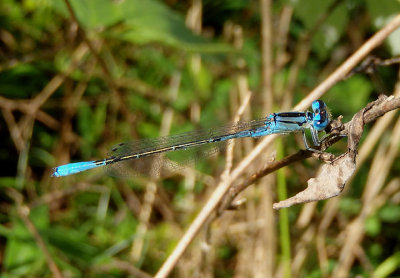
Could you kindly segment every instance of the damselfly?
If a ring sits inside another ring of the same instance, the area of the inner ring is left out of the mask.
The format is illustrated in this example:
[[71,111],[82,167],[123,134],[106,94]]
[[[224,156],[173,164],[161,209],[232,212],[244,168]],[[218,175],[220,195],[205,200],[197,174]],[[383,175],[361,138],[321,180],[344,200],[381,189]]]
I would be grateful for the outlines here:
[[[132,164],[132,170],[142,173],[148,170],[147,168],[136,166],[133,162],[157,157],[167,153],[182,150],[186,150],[195,149],[205,145],[223,143],[236,138],[257,137],[273,134],[284,134],[294,132],[302,132],[305,146],[307,149],[311,149],[308,145],[305,134],[305,129],[310,129],[314,146],[320,146],[320,140],[317,133],[324,130],[328,125],[330,120],[325,103],[321,100],[317,100],[312,103],[312,108],[313,112],[286,112],[274,113],[263,119],[246,122],[241,122],[211,129],[189,132],[181,134],[151,139],[140,140],[118,144],[111,149],[110,157],[100,160],[71,163],[53,168],[52,176],[55,177],[67,176],[94,168],[106,166],[112,174],[120,172],[121,165],[128,163]],[[153,163],[152,167],[161,167],[161,162],[153,159]]]

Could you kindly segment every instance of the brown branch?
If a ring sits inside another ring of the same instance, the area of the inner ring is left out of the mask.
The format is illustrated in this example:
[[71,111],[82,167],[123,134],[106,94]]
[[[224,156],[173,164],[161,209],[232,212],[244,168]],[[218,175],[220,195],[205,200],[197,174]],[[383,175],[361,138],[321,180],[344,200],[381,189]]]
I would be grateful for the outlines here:
[[359,73],[363,73],[372,74],[376,72],[377,67],[388,66],[390,66],[396,64],[400,64],[400,57],[392,57],[388,59],[382,59],[373,55],[369,55],[359,66],[355,68],[348,74],[347,78],[348,78],[355,74]]
[[136,267],[130,262],[114,259],[112,261],[106,264],[93,267],[93,271],[99,273],[104,274],[104,272],[110,272],[114,270],[117,270],[125,272],[131,276],[131,277],[146,278],[151,278],[152,276]]
[[348,136],[348,151],[330,163],[323,165],[316,177],[309,180],[307,188],[293,197],[275,204],[273,208],[278,209],[291,206],[297,204],[327,199],[339,195],[342,191],[346,183],[351,177],[355,171],[356,167],[356,160],[358,147],[365,125],[392,110],[400,108],[400,98],[381,96],[375,101],[370,103],[356,114],[354,116],[351,121],[340,127],[341,131],[333,136],[337,138],[340,136]]
[[[331,154],[327,153],[318,153],[307,150],[301,150],[280,160],[269,163],[259,170],[244,182],[230,188],[228,193],[217,210],[219,214],[228,209],[235,209],[234,200],[240,192],[267,175],[283,167],[311,157],[312,156],[327,162],[326,168],[322,170],[320,176],[325,177],[323,187],[318,189],[324,190],[326,194],[315,195],[316,191],[316,187],[312,193],[305,190],[307,194],[302,196],[302,198],[297,197],[295,202],[285,202],[273,206],[277,209],[282,207],[300,203],[321,200],[336,196],[343,190],[345,182],[351,177],[352,171],[346,179],[341,179],[340,184],[335,184],[328,189],[326,185],[327,180],[332,181],[332,173],[336,171],[335,178],[339,175],[344,175],[343,170],[349,169],[350,170],[355,169],[355,162],[350,161],[354,161],[357,154],[357,147],[363,131],[363,126],[392,110],[400,108],[400,98],[381,96],[375,101],[370,103],[356,114],[351,121],[345,124],[341,124],[341,117],[331,123],[329,127],[330,135],[323,140],[321,146],[321,150],[324,151],[342,138],[351,135],[349,141],[349,151],[337,158]],[[341,170],[340,166],[346,166],[347,168]],[[320,181],[316,186],[320,186],[322,182]]]

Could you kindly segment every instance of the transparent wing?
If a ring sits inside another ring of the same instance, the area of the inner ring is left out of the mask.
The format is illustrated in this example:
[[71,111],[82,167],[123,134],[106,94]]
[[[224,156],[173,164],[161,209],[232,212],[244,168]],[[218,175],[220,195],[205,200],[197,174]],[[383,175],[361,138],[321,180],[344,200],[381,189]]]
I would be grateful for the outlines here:
[[106,173],[111,176],[122,178],[130,178],[140,175],[157,178],[159,177],[164,178],[176,173],[186,166],[192,166],[197,162],[202,161],[212,156],[214,156],[224,151],[226,147],[232,140],[225,141],[211,144],[200,145],[186,149],[177,150],[172,152],[159,153],[154,155],[144,157],[137,159],[132,159],[106,165]]
[[[265,119],[246,122],[240,122],[216,128],[198,130],[177,135],[168,136],[151,139],[140,140],[129,142],[121,143],[114,146],[109,153],[110,157],[121,157],[151,152],[159,150],[166,150],[136,159],[125,160],[106,165],[107,174],[119,177],[130,177],[140,175],[155,177],[164,177],[169,175],[173,171],[179,169],[180,165],[187,165],[217,154],[224,150],[226,146],[231,140],[225,140],[211,143],[203,143],[212,138],[222,138],[237,134],[246,131],[265,127]],[[189,147],[175,150],[171,147],[187,144],[193,142],[203,142],[202,144],[192,145]]]

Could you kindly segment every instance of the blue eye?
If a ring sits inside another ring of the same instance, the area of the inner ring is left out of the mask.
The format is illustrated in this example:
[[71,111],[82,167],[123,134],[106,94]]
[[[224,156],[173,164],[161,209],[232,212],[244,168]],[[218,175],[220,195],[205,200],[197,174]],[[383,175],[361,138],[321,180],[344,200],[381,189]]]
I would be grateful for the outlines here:
[[312,109],[314,113],[313,124],[316,130],[320,131],[324,130],[327,126],[329,122],[329,119],[328,114],[326,110],[326,105],[323,101],[319,100],[313,101],[312,108]]
[[314,100],[311,106],[311,107],[314,112],[314,117],[313,121],[315,129],[319,131],[323,130],[328,126],[329,120],[328,114],[326,110],[326,103],[321,100]]
[[314,112],[315,113],[320,113],[320,111],[325,111],[326,109],[326,105],[323,101],[319,100],[316,100],[312,102],[312,109]]

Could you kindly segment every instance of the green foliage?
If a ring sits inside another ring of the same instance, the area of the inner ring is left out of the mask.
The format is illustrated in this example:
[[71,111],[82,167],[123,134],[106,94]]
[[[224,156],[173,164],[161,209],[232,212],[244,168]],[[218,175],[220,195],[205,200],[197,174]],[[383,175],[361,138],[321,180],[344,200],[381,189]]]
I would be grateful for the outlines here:
[[374,274],[373,272],[374,277],[387,277],[389,276],[398,269],[399,269],[400,263],[400,252],[397,252],[388,258],[381,264],[375,269]]
[[400,218],[400,207],[394,204],[388,204],[382,208],[379,213],[380,217],[381,220],[386,222],[395,223],[399,222]]
[[[99,28],[106,28],[105,36],[109,38],[121,40],[141,45],[154,42],[161,43],[187,50],[195,51],[218,52],[231,50],[228,46],[222,43],[212,43],[199,36],[195,35],[186,28],[184,22],[182,15],[174,11],[160,1],[152,0],[145,1],[135,0],[116,2],[105,0],[92,0],[86,1],[72,0],[71,4],[78,20],[83,26],[94,31]],[[68,14],[67,8],[62,0],[54,0],[54,7],[64,15]]]
[[360,212],[361,206],[361,204],[359,200],[345,197],[340,200],[340,208],[345,214],[350,215],[356,215]]
[[371,236],[376,236],[380,234],[381,230],[381,224],[380,219],[376,216],[372,216],[367,219],[365,223],[365,229],[367,234]]
[[45,85],[46,69],[39,64],[34,65],[32,64],[21,64],[17,66],[7,70],[1,72],[0,77],[0,89],[2,93],[1,95],[6,97],[19,98],[23,99],[32,97],[40,91]]
[[[388,22],[395,16],[400,12],[400,1],[384,0],[377,1],[371,0],[367,0],[366,3],[374,24],[376,28],[380,28]],[[391,53],[394,55],[400,55],[400,48],[399,44],[400,38],[400,30],[396,30],[388,37],[387,42],[390,47]]]
[[94,111],[92,111],[88,104],[84,102],[81,102],[78,109],[78,113],[77,117],[78,123],[78,127],[83,139],[82,151],[85,156],[89,156],[90,153],[88,153],[92,146],[96,145],[101,136],[104,131],[107,109],[107,103],[103,101],[103,102],[99,101],[94,109]]
[[[6,237],[8,243],[6,247],[4,261],[4,268],[10,271],[10,274],[21,276],[27,275],[33,272],[36,272],[45,266],[45,262],[43,254],[36,244],[32,235],[21,221],[16,218],[11,229],[2,228],[2,235]],[[42,207],[31,211],[31,218],[37,229],[41,229],[44,230],[49,228],[48,210],[44,207]]]
[[[342,3],[339,7],[333,10],[321,26],[318,26],[317,32],[313,38],[313,49],[322,59],[326,59],[332,49],[339,40],[345,31],[348,21],[348,9],[345,3]],[[308,30],[312,30],[320,20],[323,13],[331,6],[334,1],[332,0],[328,1],[308,0],[302,0],[298,1],[294,1],[296,11],[295,14],[302,22]]]
[[[336,105],[331,108],[332,115],[352,115],[358,111],[361,107],[367,103],[370,96],[372,92],[373,88],[370,82],[366,78],[359,76],[355,76],[355,77],[341,82],[332,88],[329,92],[329,98],[333,100]],[[351,118],[344,117],[344,120],[350,120]],[[355,93],[348,93],[353,92]],[[329,102],[329,100],[326,101]]]

